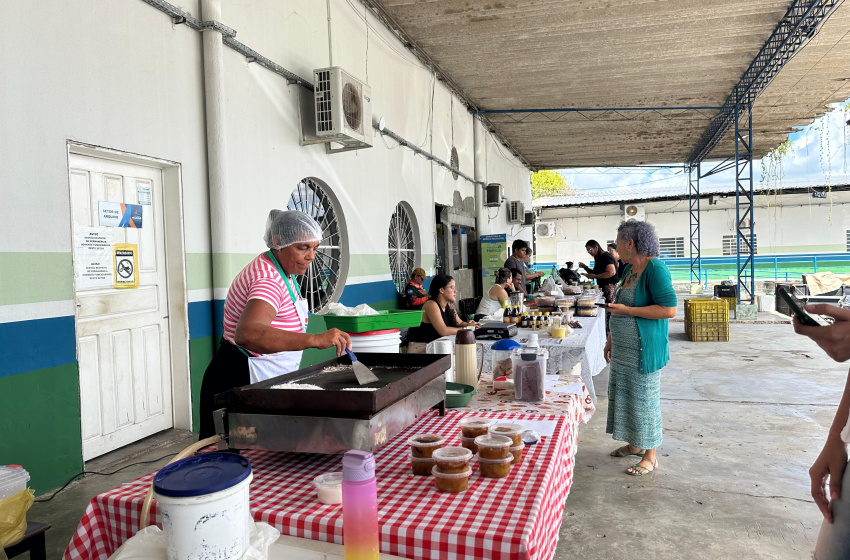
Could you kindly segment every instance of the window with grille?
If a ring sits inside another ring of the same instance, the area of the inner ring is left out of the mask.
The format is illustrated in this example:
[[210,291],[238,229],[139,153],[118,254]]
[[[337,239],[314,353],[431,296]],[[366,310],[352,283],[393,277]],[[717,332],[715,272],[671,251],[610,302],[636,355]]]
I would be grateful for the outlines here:
[[391,275],[399,293],[403,295],[405,287],[413,269],[419,266],[418,229],[415,224],[415,218],[409,205],[401,201],[397,206],[391,218],[388,236],[388,250]]
[[299,182],[291,194],[287,208],[307,213],[318,222],[323,231],[323,237],[315,253],[315,258],[304,275],[296,277],[302,297],[308,300],[310,312],[315,313],[325,308],[330,303],[338,300],[342,293],[347,276],[348,262],[348,246],[344,218],[338,201],[328,186],[319,179],[308,177]]
[[666,238],[659,238],[660,254],[660,258],[680,258],[684,257],[684,237],[668,237]]
[[[737,244],[736,235],[724,235],[722,241],[723,256],[737,255]],[[753,233],[753,254],[758,254],[758,246],[757,235]],[[745,250],[744,246],[741,250]]]

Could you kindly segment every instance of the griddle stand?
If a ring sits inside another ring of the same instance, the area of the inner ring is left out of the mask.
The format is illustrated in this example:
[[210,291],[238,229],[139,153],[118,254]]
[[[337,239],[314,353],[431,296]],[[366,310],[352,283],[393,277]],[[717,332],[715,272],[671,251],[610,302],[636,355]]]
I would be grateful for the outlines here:
[[270,414],[235,412],[228,412],[225,407],[214,411],[215,432],[224,437],[217,445],[220,450],[235,449],[257,449],[274,451],[329,454],[340,454],[352,449],[375,452],[432,408],[438,405],[439,415],[444,416],[446,412],[445,403],[445,374],[441,374],[410,394],[367,418],[340,418],[317,416],[295,416],[283,414]]

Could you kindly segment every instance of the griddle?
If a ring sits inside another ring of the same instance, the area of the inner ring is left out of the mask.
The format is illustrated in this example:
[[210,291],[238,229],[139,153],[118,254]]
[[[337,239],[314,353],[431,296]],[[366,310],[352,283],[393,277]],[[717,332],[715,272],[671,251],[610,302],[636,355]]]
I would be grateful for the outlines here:
[[[412,393],[430,381],[442,375],[451,365],[451,356],[424,354],[358,353],[359,360],[378,376],[379,382],[362,386],[358,384],[352,371],[321,373],[324,368],[342,365],[351,366],[347,357],[331,360],[247,386],[233,389],[215,396],[216,405],[234,412],[275,413],[284,413],[292,415],[367,418]],[[271,389],[276,385],[296,382],[320,386],[325,390],[292,389]],[[342,389],[378,387],[378,391],[346,391]]]

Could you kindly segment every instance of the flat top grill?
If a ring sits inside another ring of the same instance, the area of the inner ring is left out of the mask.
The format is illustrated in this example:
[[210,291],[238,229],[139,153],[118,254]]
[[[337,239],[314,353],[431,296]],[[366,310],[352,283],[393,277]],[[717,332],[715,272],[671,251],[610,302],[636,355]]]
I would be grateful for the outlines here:
[[[348,358],[337,358],[251,385],[233,389],[216,395],[216,406],[227,408],[229,412],[353,418],[367,418],[409,395],[429,382],[443,374],[451,365],[451,356],[426,354],[357,353],[359,361],[371,369],[380,381],[368,385],[360,386],[351,370],[322,372],[326,368],[336,368],[350,365]],[[319,386],[323,390],[271,388],[286,383],[301,383]],[[374,387],[376,391],[347,391],[343,389]]]

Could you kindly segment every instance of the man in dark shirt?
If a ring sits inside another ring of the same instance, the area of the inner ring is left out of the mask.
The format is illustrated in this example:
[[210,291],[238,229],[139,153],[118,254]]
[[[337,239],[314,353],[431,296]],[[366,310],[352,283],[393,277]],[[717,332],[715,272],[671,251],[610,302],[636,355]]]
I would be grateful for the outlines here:
[[405,291],[404,295],[407,308],[413,310],[420,310],[429,298],[428,292],[421,286],[427,277],[425,270],[420,267],[413,270],[411,280],[405,287]]
[[607,247],[608,252],[612,255],[617,262],[617,275],[621,280],[626,265],[620,257],[618,252],[616,243],[610,243]]
[[526,269],[524,264],[525,252],[528,247],[527,243],[523,240],[517,239],[512,243],[512,255],[505,260],[504,264],[504,268],[512,269],[516,269],[520,271],[522,278],[522,282],[521,284],[523,293],[527,295],[526,286]]
[[586,271],[586,276],[591,279],[596,279],[597,283],[604,294],[606,303],[611,303],[613,298],[614,287],[619,280],[617,273],[617,263],[612,255],[604,251],[598,242],[594,240],[589,240],[586,244],[586,250],[594,259],[594,266],[591,270],[584,262],[578,265]]

